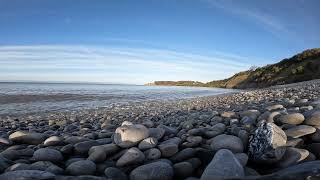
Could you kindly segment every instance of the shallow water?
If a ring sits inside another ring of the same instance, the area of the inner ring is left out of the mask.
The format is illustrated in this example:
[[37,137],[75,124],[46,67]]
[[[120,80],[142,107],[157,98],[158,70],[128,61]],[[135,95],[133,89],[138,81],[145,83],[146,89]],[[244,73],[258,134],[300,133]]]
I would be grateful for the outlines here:
[[53,83],[0,83],[0,115],[19,115],[28,113],[32,113],[54,111],[58,111],[75,110],[85,108],[92,108],[107,107],[112,105],[125,104],[131,102],[138,102],[152,100],[165,100],[182,99],[206,96],[215,95],[232,92],[235,90],[212,88],[177,87],[152,86],[132,85],[97,84]]

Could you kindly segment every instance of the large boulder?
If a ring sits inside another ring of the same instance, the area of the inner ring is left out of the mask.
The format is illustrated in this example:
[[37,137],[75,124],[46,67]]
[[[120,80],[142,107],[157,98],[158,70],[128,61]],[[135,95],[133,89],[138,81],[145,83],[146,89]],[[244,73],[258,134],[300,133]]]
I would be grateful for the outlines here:
[[172,166],[168,163],[166,162],[158,161],[156,162],[155,162],[143,165],[136,168],[130,173],[130,180],[161,180],[165,179],[166,180],[170,180],[172,179],[174,174]]
[[285,146],[287,141],[287,137],[284,131],[274,123],[268,123],[262,122],[258,128],[256,130],[254,135],[250,138],[249,147],[249,154],[250,158],[256,161],[267,162],[270,160],[273,162],[273,160],[278,160],[277,161],[281,159],[285,151],[285,149],[280,147]]
[[213,180],[211,179],[217,180],[221,180],[229,178],[237,178],[242,177],[246,174],[244,174],[244,169],[243,167],[234,154],[229,150],[225,149],[222,149],[217,152],[212,160],[206,168],[203,173],[201,177],[201,180]]
[[147,128],[145,126],[138,124],[136,125],[132,125],[126,126],[128,125],[122,126],[117,128],[114,135],[114,142],[119,146],[123,148],[128,148],[134,146],[144,139],[148,137],[149,136],[149,132]]

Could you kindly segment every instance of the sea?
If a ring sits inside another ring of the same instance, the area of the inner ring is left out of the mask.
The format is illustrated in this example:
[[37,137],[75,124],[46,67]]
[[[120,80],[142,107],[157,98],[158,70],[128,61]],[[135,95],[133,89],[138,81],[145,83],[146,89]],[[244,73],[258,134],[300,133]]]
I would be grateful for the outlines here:
[[12,82],[0,82],[0,115],[3,116],[18,115],[43,112],[70,111],[82,109],[88,109],[104,107],[109,107],[117,105],[127,104],[132,102],[137,103],[147,101],[156,101],[177,100],[230,93],[236,91],[229,89],[196,87],[161,86],[127,85],[123,84],[103,84],[81,83],[58,83]]

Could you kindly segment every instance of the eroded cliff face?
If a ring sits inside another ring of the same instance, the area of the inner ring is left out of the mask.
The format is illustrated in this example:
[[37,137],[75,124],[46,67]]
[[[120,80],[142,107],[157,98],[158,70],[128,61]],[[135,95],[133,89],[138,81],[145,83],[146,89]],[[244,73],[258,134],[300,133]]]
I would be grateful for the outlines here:
[[158,81],[152,84],[154,85],[162,85],[185,86],[202,86],[206,87],[229,88],[243,89],[252,88],[260,88],[267,87],[275,85],[280,85],[299,82],[311,80],[316,79],[320,79],[320,48],[315,48],[304,51],[290,58],[281,60],[279,63],[273,64],[258,68],[252,68],[251,70],[240,72],[229,78],[222,80],[212,81],[205,83],[194,81]]

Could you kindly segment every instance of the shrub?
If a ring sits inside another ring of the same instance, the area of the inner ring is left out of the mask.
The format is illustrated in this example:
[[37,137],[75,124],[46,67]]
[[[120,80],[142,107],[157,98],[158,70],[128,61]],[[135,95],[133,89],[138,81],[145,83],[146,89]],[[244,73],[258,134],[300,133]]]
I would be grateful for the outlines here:
[[304,71],[304,67],[302,66],[298,66],[297,69],[296,69],[299,74],[303,73]]

